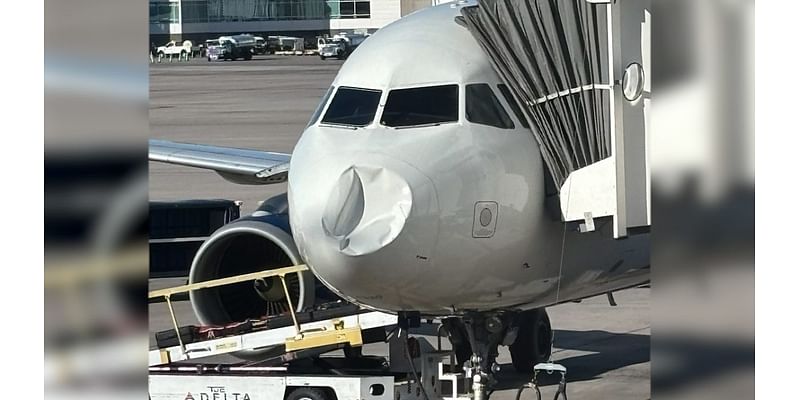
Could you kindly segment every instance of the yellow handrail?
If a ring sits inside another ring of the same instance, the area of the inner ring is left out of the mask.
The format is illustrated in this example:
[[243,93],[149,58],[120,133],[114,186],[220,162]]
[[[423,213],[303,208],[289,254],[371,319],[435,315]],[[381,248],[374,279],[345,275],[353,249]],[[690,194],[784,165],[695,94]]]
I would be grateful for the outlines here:
[[288,274],[301,272],[309,270],[306,265],[299,265],[251,273],[229,277],[216,279],[179,286],[151,291],[147,294],[149,298],[170,296],[174,294],[192,291],[193,290],[222,286],[240,282],[275,276],[283,277]]
[[299,265],[251,273],[206,281],[168,288],[151,291],[148,294],[148,298],[163,297],[166,301],[173,325],[182,353],[186,356],[186,349],[180,334],[178,322],[172,304],[170,297],[174,294],[187,292],[200,289],[222,286],[240,282],[254,280],[268,277],[279,276],[286,296],[289,309],[297,336],[301,332],[299,323],[296,316],[295,310],[288,292],[288,287],[285,280],[285,275],[292,273],[296,273],[308,271],[308,267],[303,264]]

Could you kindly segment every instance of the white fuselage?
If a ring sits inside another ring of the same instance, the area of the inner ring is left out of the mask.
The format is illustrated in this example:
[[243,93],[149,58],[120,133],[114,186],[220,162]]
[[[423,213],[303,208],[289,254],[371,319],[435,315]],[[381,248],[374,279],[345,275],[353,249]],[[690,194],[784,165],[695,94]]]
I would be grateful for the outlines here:
[[[649,235],[632,236],[624,240],[611,239],[610,225],[598,220],[598,231],[582,234],[565,225],[546,208],[544,168],[537,143],[499,89],[500,80],[490,62],[468,31],[454,21],[459,9],[447,4],[412,14],[380,30],[354,52],[334,80],[332,91],[294,149],[289,175],[290,218],[293,234],[302,257],[321,281],[344,298],[370,308],[391,311],[419,311],[424,314],[441,315],[506,308],[539,307],[641,283],[647,279],[649,259]],[[433,88],[457,84],[457,97],[424,100],[436,105],[453,100],[458,114],[447,121],[399,127],[410,118],[391,118],[396,102],[391,93],[411,88]],[[468,85],[487,84],[514,126],[502,128],[474,122],[467,116]],[[328,117],[342,110],[332,110],[338,94],[350,91],[364,104],[350,110],[355,119]]]

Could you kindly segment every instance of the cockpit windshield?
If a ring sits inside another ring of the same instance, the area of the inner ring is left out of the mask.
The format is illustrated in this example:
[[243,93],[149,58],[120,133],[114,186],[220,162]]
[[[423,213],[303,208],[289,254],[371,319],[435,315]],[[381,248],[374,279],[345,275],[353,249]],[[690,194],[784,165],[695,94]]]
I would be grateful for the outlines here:
[[458,108],[458,85],[448,85],[391,90],[388,95],[381,120],[381,124],[391,127],[409,127],[429,125],[437,125],[442,123],[457,122],[459,117]]
[[312,125],[317,122],[322,112],[330,97],[334,90],[334,86],[328,87],[328,89],[312,115],[307,127]]
[[490,88],[488,84],[483,83],[481,84],[472,84],[466,85],[465,100],[465,112],[467,120],[474,123],[484,125],[505,129],[513,129],[514,125],[509,116]]
[[369,125],[373,121],[382,91],[348,87],[339,87],[335,94],[331,103],[320,123],[327,124],[361,127]]

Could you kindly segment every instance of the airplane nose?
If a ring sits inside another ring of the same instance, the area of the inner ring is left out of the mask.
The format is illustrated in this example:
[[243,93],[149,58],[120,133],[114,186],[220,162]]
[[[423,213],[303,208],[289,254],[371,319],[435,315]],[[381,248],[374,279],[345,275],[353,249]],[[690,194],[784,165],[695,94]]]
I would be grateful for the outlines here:
[[412,209],[413,199],[409,183],[401,176],[392,170],[371,166],[354,165],[346,169],[337,179],[332,189],[321,219],[321,225],[325,234],[338,243],[338,250],[347,256],[360,256],[372,253],[384,247],[397,238],[403,229]]
[[293,163],[289,177],[290,218],[295,241],[304,260],[321,281],[341,295],[350,299],[366,299],[377,307],[389,298],[388,289],[407,280],[413,281],[415,268],[430,269],[439,229],[439,204],[433,182],[418,169],[407,162],[382,154],[370,153],[342,153],[319,158],[313,163]]

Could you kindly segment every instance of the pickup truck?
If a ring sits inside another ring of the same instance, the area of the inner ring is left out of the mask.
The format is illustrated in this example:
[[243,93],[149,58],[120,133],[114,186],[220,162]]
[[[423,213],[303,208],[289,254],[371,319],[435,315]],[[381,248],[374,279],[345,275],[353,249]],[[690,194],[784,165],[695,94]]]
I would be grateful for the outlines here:
[[318,37],[317,43],[319,56],[323,61],[327,58],[334,57],[341,59],[347,58],[369,35],[357,34],[338,34],[331,37]]
[[194,50],[191,41],[186,40],[179,46],[175,41],[171,41],[164,45],[157,48],[157,55],[160,60],[166,57],[179,56],[179,59],[188,59]]

